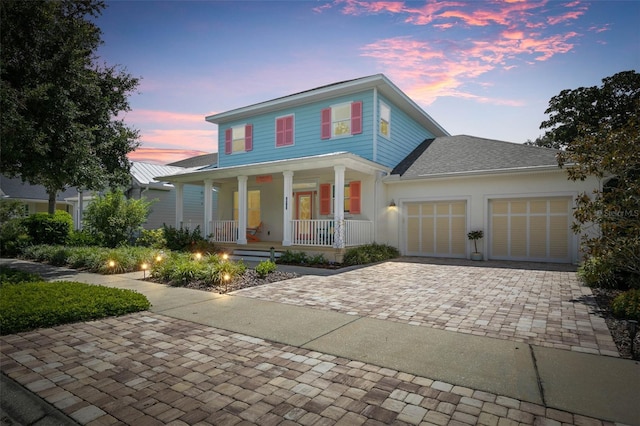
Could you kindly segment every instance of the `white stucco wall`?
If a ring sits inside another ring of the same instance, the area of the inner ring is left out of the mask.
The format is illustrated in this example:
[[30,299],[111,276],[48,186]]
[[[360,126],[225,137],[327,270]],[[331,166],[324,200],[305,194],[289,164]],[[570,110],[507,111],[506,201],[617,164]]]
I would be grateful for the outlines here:
[[[575,198],[579,193],[586,192],[590,195],[594,189],[599,187],[598,179],[591,178],[581,182],[568,181],[565,170],[558,169],[549,171],[526,173],[504,173],[491,175],[439,178],[430,178],[412,181],[386,181],[384,185],[387,203],[381,210],[379,216],[380,220],[379,233],[381,241],[397,247],[403,252],[405,246],[404,225],[404,204],[408,202],[446,200],[467,200],[467,231],[481,229],[485,231],[485,237],[481,240],[482,252],[489,253],[489,200],[499,198],[521,198],[562,196]],[[578,262],[579,235],[572,238],[571,254],[573,262]],[[387,207],[390,199],[395,201],[397,207]],[[471,250],[473,242],[468,241],[468,254]]]

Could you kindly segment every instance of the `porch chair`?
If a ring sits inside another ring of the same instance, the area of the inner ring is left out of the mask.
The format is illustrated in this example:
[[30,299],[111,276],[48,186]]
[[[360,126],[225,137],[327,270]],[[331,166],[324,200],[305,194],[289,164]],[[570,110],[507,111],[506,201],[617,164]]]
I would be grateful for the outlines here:
[[260,233],[262,228],[263,224],[261,221],[256,228],[247,228],[246,231],[246,236],[247,240],[253,242],[257,242],[261,241],[259,237],[257,237],[257,234]]

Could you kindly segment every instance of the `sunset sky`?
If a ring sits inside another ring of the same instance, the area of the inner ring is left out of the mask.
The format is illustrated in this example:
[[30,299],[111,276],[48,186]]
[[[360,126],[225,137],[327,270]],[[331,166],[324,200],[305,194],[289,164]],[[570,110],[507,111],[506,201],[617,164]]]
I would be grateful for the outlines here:
[[621,71],[640,68],[640,1],[436,1],[372,2],[352,0],[323,1],[107,1],[107,8],[98,20],[105,44],[99,50],[100,61],[124,66],[129,73],[141,79],[138,93],[130,97],[131,110],[124,121],[141,132],[141,146],[129,159],[162,164],[205,153],[216,152],[217,127],[204,121],[206,116],[339,81],[380,73],[385,74],[451,134],[465,134],[520,143],[543,134],[539,127],[550,99],[562,90],[601,84],[601,79]]

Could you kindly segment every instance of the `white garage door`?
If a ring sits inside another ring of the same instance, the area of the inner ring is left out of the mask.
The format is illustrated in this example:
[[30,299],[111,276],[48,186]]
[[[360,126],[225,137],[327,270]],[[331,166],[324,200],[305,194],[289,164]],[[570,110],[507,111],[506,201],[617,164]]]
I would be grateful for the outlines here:
[[571,259],[571,198],[565,197],[556,197],[552,198],[490,200],[491,229],[490,258],[495,259],[537,261],[570,263]]
[[406,246],[406,254],[416,256],[462,257],[466,257],[466,201],[439,201],[437,202],[413,202],[405,204],[406,218],[405,224]]

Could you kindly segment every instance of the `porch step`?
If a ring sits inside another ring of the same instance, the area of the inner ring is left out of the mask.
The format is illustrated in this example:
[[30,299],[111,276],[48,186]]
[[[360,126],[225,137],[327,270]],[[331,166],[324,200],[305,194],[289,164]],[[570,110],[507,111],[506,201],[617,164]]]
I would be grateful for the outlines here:
[[[233,251],[230,257],[233,261],[234,260],[254,261],[258,262],[266,260],[270,260],[271,256],[271,251],[251,250],[233,250]],[[275,259],[281,257],[282,253],[275,250],[274,255]]]

